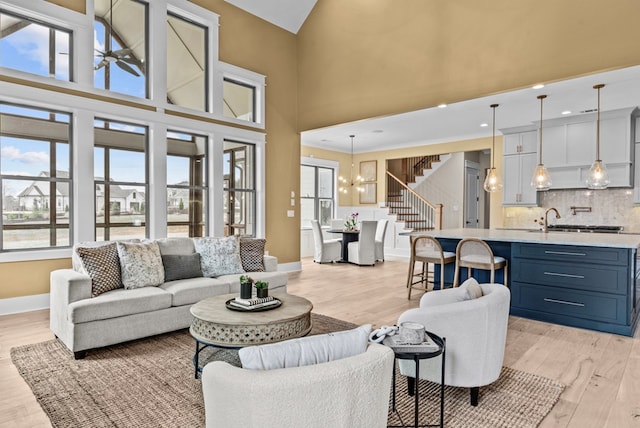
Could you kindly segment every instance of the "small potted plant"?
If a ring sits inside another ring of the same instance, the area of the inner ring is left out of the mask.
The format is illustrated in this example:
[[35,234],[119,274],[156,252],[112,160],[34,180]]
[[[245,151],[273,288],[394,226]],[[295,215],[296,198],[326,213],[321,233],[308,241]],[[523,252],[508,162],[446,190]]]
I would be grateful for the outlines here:
[[240,298],[243,299],[251,299],[252,295],[252,286],[254,282],[254,281],[251,277],[244,275],[243,274],[240,278]]
[[267,282],[261,281],[257,281],[256,283],[255,281],[255,286],[257,293],[257,297],[260,298],[268,297],[268,289],[269,283]]

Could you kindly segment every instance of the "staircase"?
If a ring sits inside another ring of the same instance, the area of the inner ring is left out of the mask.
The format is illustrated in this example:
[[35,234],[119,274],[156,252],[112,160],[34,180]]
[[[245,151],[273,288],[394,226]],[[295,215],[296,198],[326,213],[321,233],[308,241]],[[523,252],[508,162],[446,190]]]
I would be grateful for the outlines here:
[[390,214],[396,216],[396,222],[403,222],[405,231],[413,231],[441,229],[442,223],[442,204],[432,204],[387,170],[387,187],[386,206]]

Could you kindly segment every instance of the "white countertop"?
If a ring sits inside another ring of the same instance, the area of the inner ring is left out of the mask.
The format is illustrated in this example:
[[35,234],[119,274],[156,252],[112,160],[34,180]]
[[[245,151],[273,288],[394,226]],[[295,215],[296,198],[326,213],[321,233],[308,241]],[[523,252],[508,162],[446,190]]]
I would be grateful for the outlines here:
[[523,243],[537,243],[563,245],[578,245],[619,248],[636,248],[640,246],[640,235],[608,233],[573,232],[556,232],[554,231],[546,233],[536,230],[486,229],[461,228],[459,229],[449,229],[413,232],[409,235],[428,235],[439,238],[463,239],[466,238],[478,238],[487,241],[518,242]]

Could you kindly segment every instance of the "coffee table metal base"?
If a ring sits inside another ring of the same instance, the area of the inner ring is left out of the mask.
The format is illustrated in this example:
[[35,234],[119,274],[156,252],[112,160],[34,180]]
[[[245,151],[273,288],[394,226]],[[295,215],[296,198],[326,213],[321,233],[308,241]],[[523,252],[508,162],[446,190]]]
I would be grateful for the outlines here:
[[310,332],[312,327],[310,314],[313,306],[309,301],[301,297],[287,294],[278,294],[278,298],[282,301],[282,305],[274,310],[251,313],[232,311],[226,308],[225,302],[236,295],[223,295],[205,299],[192,306],[191,312],[194,317],[189,331],[197,343],[193,359],[196,379],[203,368],[199,366],[200,353],[209,346],[230,349],[238,349],[246,346],[266,344],[304,336]]

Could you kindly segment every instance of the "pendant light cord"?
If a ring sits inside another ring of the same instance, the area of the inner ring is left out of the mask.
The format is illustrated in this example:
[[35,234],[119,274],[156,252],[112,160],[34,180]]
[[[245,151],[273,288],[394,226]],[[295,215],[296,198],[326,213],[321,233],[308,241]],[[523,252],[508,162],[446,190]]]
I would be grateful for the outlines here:
[[498,104],[493,104],[490,106],[493,110],[493,115],[492,136],[492,158],[491,169],[495,168],[495,122],[496,108],[500,105]]
[[596,137],[596,161],[601,162],[600,155],[600,89],[606,85],[603,84],[599,84],[592,87],[597,90],[597,114]]
[[539,137],[539,165],[543,165],[542,143],[543,139],[542,135],[543,131],[543,100],[548,96],[546,95],[541,95],[536,98],[540,99],[540,116]]

